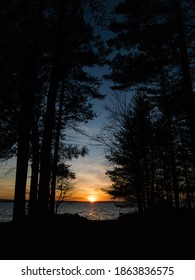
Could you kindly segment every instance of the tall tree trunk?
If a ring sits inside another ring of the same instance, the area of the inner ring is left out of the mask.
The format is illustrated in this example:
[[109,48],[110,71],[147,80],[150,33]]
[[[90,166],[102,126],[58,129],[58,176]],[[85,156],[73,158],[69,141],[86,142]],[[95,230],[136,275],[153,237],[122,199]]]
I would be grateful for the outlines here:
[[40,161],[39,152],[39,140],[38,129],[37,125],[34,120],[33,122],[32,129],[32,157],[31,176],[30,192],[29,203],[29,216],[33,217],[37,215],[37,206],[38,190],[38,186],[39,166]]
[[189,170],[189,165],[187,165],[186,158],[186,152],[184,147],[184,143],[183,138],[184,140],[183,134],[181,134],[181,156],[184,173],[184,176],[186,184],[186,199],[188,208],[192,208],[192,205],[193,193],[190,186],[191,184],[190,179],[188,174]]
[[60,32],[59,36],[58,46],[57,44],[56,52],[51,75],[51,80],[48,94],[46,114],[45,117],[44,130],[43,135],[41,155],[40,166],[40,176],[39,187],[38,204],[40,215],[44,216],[48,216],[48,210],[49,194],[51,174],[51,159],[52,143],[53,131],[55,119],[57,91],[58,91],[59,81],[61,75],[62,63],[62,57],[63,47],[62,40],[60,37],[63,34]]
[[41,0],[39,4],[40,4],[38,12],[34,17],[34,21],[32,23],[28,17],[28,13],[29,9],[27,1],[23,0],[18,1],[19,12],[20,11],[18,16],[24,19],[24,23],[22,35],[22,40],[20,43],[24,51],[23,58],[23,62],[21,74],[21,78],[23,83],[20,96],[20,105],[19,128],[18,147],[17,160],[14,201],[13,218],[13,222],[20,222],[24,221],[25,217],[25,199],[27,176],[28,171],[29,149],[30,134],[31,124],[33,116],[34,88],[34,83],[36,72],[37,65],[36,64],[36,60],[38,49],[36,46],[33,50],[31,43],[31,40],[34,39],[34,43],[35,47],[41,33],[37,32],[36,38],[31,38],[29,33],[33,26],[35,30],[39,31],[43,10],[43,4]]
[[44,132],[43,136],[41,156],[40,167],[39,195],[38,199],[40,215],[47,216],[48,212],[49,189],[50,184],[51,168],[51,160],[52,140],[52,136],[55,118],[55,107],[58,87],[59,79],[59,71],[62,57],[57,51],[53,67],[51,79],[50,87],[48,95],[46,115],[45,117]]
[[188,208],[192,208],[191,203],[191,198],[190,185],[188,177],[188,173],[186,164],[185,159],[183,163],[184,165],[184,175],[186,183],[186,197]]
[[[178,181],[176,165],[175,157],[175,153],[173,145],[173,142],[171,142],[170,145],[170,149],[171,165],[172,175],[173,185],[174,197],[175,201],[175,205],[177,209],[180,208],[179,193],[178,185]],[[172,138],[172,133],[170,130],[170,132]],[[172,140],[171,138],[170,141]]]
[[25,80],[26,84],[21,94],[21,106],[20,110],[19,129],[18,149],[17,158],[16,176],[15,185],[14,205],[13,214],[13,222],[23,222],[25,218],[25,199],[26,187],[28,167],[29,152],[30,130],[31,119],[32,109],[32,88],[29,88],[29,85],[32,83],[28,80]]
[[161,196],[162,200],[164,198],[164,194],[163,193],[165,188],[166,194],[166,195],[169,205],[170,203],[171,208],[173,207],[173,203],[172,192],[173,192],[170,180],[170,175],[168,170],[167,169],[167,157],[166,159],[163,155],[163,152],[166,152],[166,150],[163,150],[162,153],[162,162],[163,166],[162,164],[163,172],[163,187],[161,193],[162,195]]
[[169,113],[167,111],[165,117],[167,119],[168,141],[169,139],[168,146],[168,152],[170,156],[171,169],[172,177],[173,190],[174,194],[175,206],[177,209],[180,208],[179,194],[178,183],[177,169],[175,155],[174,146],[173,142],[174,142],[172,130],[171,125],[171,117]]
[[[164,109],[164,117],[166,121],[167,139],[168,137],[167,147],[168,149],[167,150],[170,157],[171,170],[172,176],[172,182],[174,195],[175,203],[176,208],[180,208],[179,195],[178,182],[177,169],[175,156],[174,145],[174,141],[172,129],[172,118],[170,110],[168,104],[168,107]],[[168,99],[170,97],[166,94],[168,93],[168,89],[166,85],[166,77],[164,72],[162,69],[161,76],[161,82],[162,94],[164,98]]]
[[141,172],[140,167],[140,162],[139,158],[135,155],[135,169],[134,173],[135,179],[136,192],[137,200],[138,210],[140,214],[143,214],[144,208],[144,198],[142,186]]
[[176,21],[178,33],[178,41],[180,45],[181,69],[182,69],[183,83],[184,102],[186,109],[185,107],[188,116],[190,128],[192,144],[194,159],[194,164],[195,162],[195,103],[193,91],[192,87],[192,83],[190,70],[188,54],[187,49],[186,38],[184,29],[184,25],[180,4],[180,0],[172,0],[176,15]]
[[154,153],[154,149],[153,140],[151,140],[151,163],[150,170],[151,176],[150,174],[151,180],[151,207],[154,208],[155,208],[156,204],[155,206],[155,166]]
[[34,62],[32,59],[29,43],[28,28],[26,25],[23,32],[23,41],[20,43],[23,44],[24,49],[24,53],[22,69],[21,77],[23,82],[20,94],[20,102],[19,125],[19,130],[18,128],[19,135],[18,140],[17,163],[16,169],[15,190],[14,198],[13,221],[16,222],[20,222],[24,221],[25,217],[25,201],[26,187],[28,168],[29,153],[30,131],[32,115],[33,107],[33,90],[34,70],[30,69]]
[[61,89],[59,105],[58,119],[57,124],[57,128],[55,142],[54,153],[52,171],[51,187],[50,204],[50,213],[53,214],[54,214],[55,206],[55,194],[56,188],[57,166],[59,158],[59,147],[60,137],[62,122],[62,114],[63,104],[64,86],[64,81],[61,88]]

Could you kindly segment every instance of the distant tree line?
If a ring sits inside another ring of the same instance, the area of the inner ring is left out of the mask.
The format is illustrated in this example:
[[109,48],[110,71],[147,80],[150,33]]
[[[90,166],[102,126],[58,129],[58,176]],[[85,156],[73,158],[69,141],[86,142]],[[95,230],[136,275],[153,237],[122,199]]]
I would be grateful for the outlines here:
[[148,208],[161,207],[174,207],[179,208],[184,205],[189,208],[194,207],[195,185],[195,101],[194,97],[195,73],[194,69],[195,55],[195,2],[190,0],[168,0],[146,1],[139,0],[137,1],[124,1],[119,4],[115,11],[116,18],[110,23],[110,30],[116,34],[108,43],[111,55],[108,61],[111,71],[106,77],[113,82],[112,90],[119,90],[121,96],[123,91],[134,92],[130,105],[123,106],[117,99],[114,106],[109,107],[110,117],[113,121],[113,125],[109,124],[106,131],[97,138],[104,143],[108,146],[106,156],[112,167],[106,172],[113,183],[110,188],[103,190],[115,198],[122,198],[128,201],[136,201],[140,212]]
[[66,164],[66,160],[75,157],[87,155],[87,148],[71,144],[65,144],[66,134],[66,127],[75,127],[80,123],[85,123],[95,117],[91,103],[91,99],[102,99],[103,95],[99,91],[100,81],[89,73],[86,69],[102,63],[104,48],[99,36],[95,36],[92,28],[86,19],[93,10],[93,5],[97,6],[94,15],[103,8],[98,1],[59,0],[55,1],[45,0],[18,0],[14,1],[1,1],[0,8],[0,32],[1,36],[0,51],[0,60],[1,64],[0,75],[0,121],[0,159],[5,160],[17,155],[13,220],[21,223],[25,218],[25,202],[28,167],[30,162],[31,168],[30,195],[29,200],[29,215],[34,216],[46,217],[49,213],[54,213],[56,187],[60,188],[58,178],[63,175],[58,174],[60,166],[64,177],[74,179],[75,175]]

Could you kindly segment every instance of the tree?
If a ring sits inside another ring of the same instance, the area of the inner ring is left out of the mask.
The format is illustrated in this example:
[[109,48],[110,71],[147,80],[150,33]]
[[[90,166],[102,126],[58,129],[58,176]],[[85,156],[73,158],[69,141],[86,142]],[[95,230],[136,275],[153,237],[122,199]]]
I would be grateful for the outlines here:
[[75,174],[75,173],[70,170],[70,165],[65,165],[64,163],[60,163],[57,168],[57,173],[56,171],[57,177],[57,183],[56,188],[57,194],[57,198],[55,210],[55,214],[57,214],[60,204],[68,198],[70,198],[70,196],[72,192],[74,189],[74,187],[71,182],[72,180],[76,179]]
[[[111,30],[117,35],[107,42],[113,54],[108,62],[111,68],[111,73],[106,77],[114,82],[113,89],[117,90],[143,92],[150,105],[150,110],[152,125],[152,135],[150,129],[145,133],[150,138],[151,152],[149,163],[145,165],[146,173],[143,169],[138,179],[145,187],[146,192],[143,195],[143,206],[148,199],[152,194],[153,198],[150,204],[154,204],[155,199],[163,202],[166,198],[172,206],[180,207],[181,193],[184,189],[182,184],[183,180],[181,170],[186,170],[184,165],[191,161],[191,178],[193,183],[194,165],[191,160],[194,153],[193,147],[194,145],[193,135],[194,127],[192,119],[194,120],[194,103],[192,81],[193,73],[194,35],[193,31],[194,21],[194,11],[190,9],[195,5],[190,1],[170,1],[166,0],[160,1],[144,1],[140,0],[135,3],[128,1],[121,2],[116,9],[116,13],[124,17],[116,17],[110,26]],[[183,149],[188,151],[188,155],[185,159],[185,163],[181,164],[178,155],[182,154]],[[189,185],[187,179],[185,187],[185,192],[189,199]],[[133,127],[131,134],[135,135],[136,127]],[[140,166],[138,159],[138,165],[136,165],[139,174]],[[141,150],[135,158],[140,158]],[[134,150],[136,154],[137,146],[134,144]],[[150,188],[147,182],[152,182]],[[147,159],[141,161],[147,163]],[[137,138],[136,143],[140,143]]]
[[[136,198],[136,199],[140,213],[142,213],[149,203],[152,189],[149,179],[150,175],[149,173],[152,149],[150,136],[151,127],[148,104],[144,96],[139,93],[133,98],[133,106],[129,106],[119,111],[116,108],[112,110],[120,123],[120,127],[118,127],[113,132],[111,129],[111,140],[107,144],[109,147],[106,157],[113,167],[113,169],[106,172],[113,182],[112,186],[108,190],[104,190],[113,196],[113,198],[123,198],[128,201]],[[105,134],[109,133],[105,129]],[[147,196],[148,201],[146,201],[146,194]],[[116,128],[116,121],[115,126]]]
[[[180,98],[180,110],[185,113],[188,119],[191,132],[192,146],[194,145],[193,134],[194,125],[192,123],[194,111],[193,109],[194,105],[192,83],[193,71],[193,62],[189,60],[193,55],[194,34],[192,30],[194,25],[194,14],[191,10],[194,4],[190,1],[170,1],[166,0],[153,2],[153,1],[146,2],[141,0],[131,4],[128,0],[119,4],[115,12],[123,16],[123,20],[114,21],[111,25],[111,30],[116,33],[116,37],[108,42],[112,48],[117,49],[115,58],[110,61],[112,72],[107,77],[111,79],[117,84],[112,88],[126,90],[138,87],[148,87],[150,90],[159,87],[159,82],[161,83],[163,71],[172,77],[172,83],[176,86],[180,81],[180,97],[178,95],[177,104]],[[172,106],[176,106],[173,102]]]
[[[50,213],[54,213],[55,196],[56,174],[57,165],[60,158],[60,150],[59,152],[60,145],[63,146],[60,141],[61,139],[65,138],[65,128],[69,126],[75,127],[78,123],[83,122],[85,123],[91,119],[95,118],[95,113],[93,112],[91,104],[89,103],[89,99],[92,95],[95,98],[102,99],[101,95],[99,95],[98,91],[99,81],[76,67],[72,73],[68,76],[62,85],[59,98],[59,108],[57,114],[57,118],[55,130],[55,140],[53,156],[52,165],[52,177],[50,201]],[[79,150],[76,146],[69,147],[69,160],[73,157],[84,156],[87,154],[87,150],[83,148],[84,149]]]
[[[51,78],[48,95],[47,104],[47,109],[45,117],[44,129],[43,136],[41,154],[39,190],[38,203],[39,201],[39,212],[44,216],[48,214],[49,185],[51,173],[51,171],[52,136],[55,122],[55,118],[57,95],[59,87],[59,83],[64,84],[64,78],[75,68],[77,64],[80,72],[76,72],[78,76],[78,81],[83,79],[86,84],[91,83],[93,79],[83,71],[80,70],[84,65],[92,66],[96,63],[99,63],[97,54],[95,52],[98,48],[99,43],[93,37],[92,31],[88,25],[83,20],[81,7],[77,1],[68,1],[69,9],[67,10],[64,2],[60,1],[57,6],[56,10],[57,16],[57,29],[58,31],[56,47],[52,65]],[[101,95],[96,95],[93,97],[101,98]]]
[[[10,134],[15,136],[10,138],[12,139],[10,147],[16,144],[13,140],[17,141],[17,165],[16,172],[15,193],[13,217],[14,221],[23,221],[25,217],[25,203],[26,183],[28,166],[30,131],[33,107],[33,92],[34,88],[33,85],[36,73],[36,60],[37,42],[39,34],[39,27],[42,10],[42,1],[35,7],[27,1],[21,1],[12,1],[13,6],[11,8],[9,4],[3,6],[3,14],[5,22],[3,26],[4,30],[3,37],[4,48],[11,49],[12,54],[11,57],[11,67],[7,73],[7,65],[4,69],[6,74],[9,73],[10,75],[15,77],[13,81],[8,83],[7,80],[4,84],[4,94],[7,90],[10,96],[8,100],[15,100],[16,110],[16,122],[14,119],[13,123],[16,124],[12,131],[10,131]],[[3,59],[7,58],[7,53],[3,49]],[[4,32],[7,25],[9,25],[8,29],[8,33]],[[10,65],[10,59],[8,56],[8,65]],[[11,118],[15,115],[11,112]],[[7,115],[10,112],[6,112]]]
[[[85,66],[91,67],[96,63],[103,62],[100,56],[102,45],[98,37],[93,37],[93,31],[86,19],[91,7],[96,1],[91,2],[85,1],[59,1],[55,2],[47,1],[27,1],[19,0],[7,3],[1,2],[1,25],[0,32],[2,36],[1,45],[1,81],[0,124],[1,146],[0,159],[7,159],[17,154],[17,165],[14,210],[14,221],[23,221],[25,216],[25,199],[28,164],[30,159],[32,165],[29,212],[36,212],[38,207],[37,200],[39,190],[39,205],[46,213],[48,208],[49,181],[51,177],[51,166],[54,172],[54,158],[60,158],[58,151],[64,137],[63,129],[72,123],[86,122],[95,116],[90,101],[93,97],[100,99],[104,97],[98,92],[99,81],[84,70]],[[38,179],[41,183],[38,189]],[[75,147],[75,154],[79,151]],[[54,145],[56,149],[54,154]]]
[[[112,167],[106,173],[110,178],[113,183],[110,187],[103,190],[114,198],[122,198],[128,202],[137,202],[140,214],[148,208],[163,207],[174,207],[179,208],[183,203],[190,208],[193,201],[194,170],[191,149],[189,143],[189,128],[185,125],[186,119],[180,116],[180,118],[176,115],[173,117],[168,109],[173,108],[165,95],[164,100],[160,94],[159,108],[151,106],[150,100],[145,93],[137,92],[128,105],[122,106],[117,100],[116,104],[109,109],[110,117],[110,121],[108,126],[104,128],[104,133],[96,139],[107,147],[106,157]],[[162,112],[158,109],[161,108]]]
[[[195,159],[195,115],[194,110],[195,106],[195,102],[192,83],[190,64],[188,54],[188,49],[186,36],[185,31],[185,26],[183,18],[180,0],[173,0],[172,3],[175,13],[176,28],[177,28],[179,46],[180,52],[180,56],[182,75],[182,89],[184,93],[183,99],[185,104],[184,107],[186,111],[188,116],[191,135],[194,157]],[[187,7],[194,8],[195,8],[195,6],[190,0]],[[194,20],[193,23],[194,25]]]

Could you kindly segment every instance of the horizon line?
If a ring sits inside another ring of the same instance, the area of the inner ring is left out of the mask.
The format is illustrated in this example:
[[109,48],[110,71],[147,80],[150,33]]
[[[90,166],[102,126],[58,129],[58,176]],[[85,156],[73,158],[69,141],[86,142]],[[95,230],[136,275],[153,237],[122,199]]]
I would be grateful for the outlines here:
[[[116,202],[114,203],[123,202],[125,201],[120,201],[116,200],[118,201],[110,200],[100,200],[92,202],[85,200],[87,201],[73,200],[66,200],[61,202],[70,202],[85,203],[93,203],[91,204],[96,203],[105,203],[103,202],[107,203],[111,203]],[[0,197],[0,202],[14,202],[14,199],[3,199],[5,198],[1,199]],[[30,200],[27,200],[29,199],[25,200],[27,202]],[[55,202],[57,202],[56,200]]]

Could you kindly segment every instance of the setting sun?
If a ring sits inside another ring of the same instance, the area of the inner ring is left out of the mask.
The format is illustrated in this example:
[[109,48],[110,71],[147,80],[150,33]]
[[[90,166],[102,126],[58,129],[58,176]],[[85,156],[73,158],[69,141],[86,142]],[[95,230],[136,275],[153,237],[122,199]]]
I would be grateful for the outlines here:
[[88,201],[92,203],[96,201],[96,197],[94,196],[89,196],[88,199]]

